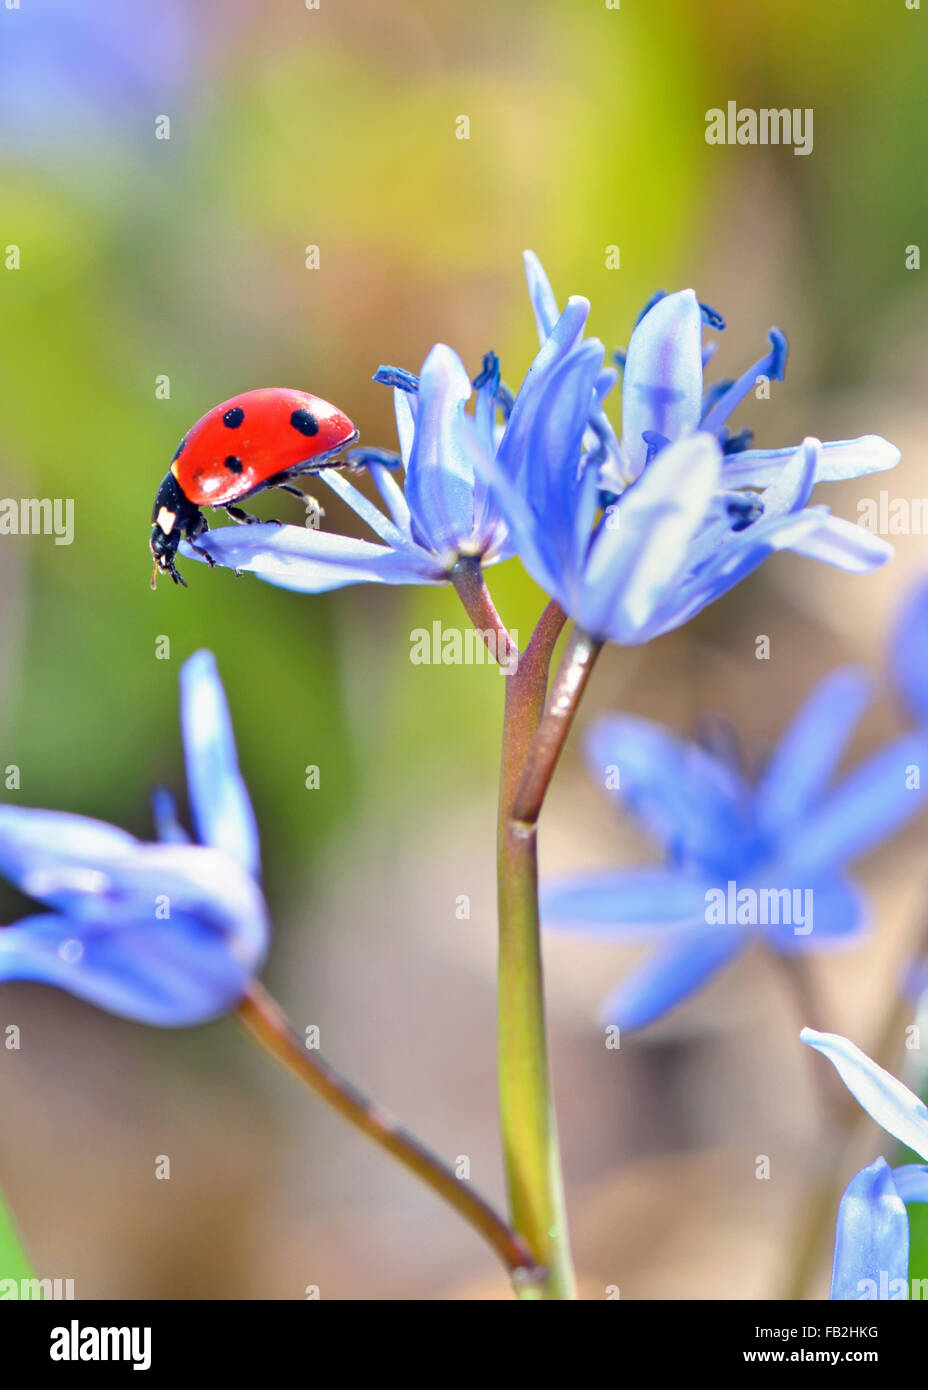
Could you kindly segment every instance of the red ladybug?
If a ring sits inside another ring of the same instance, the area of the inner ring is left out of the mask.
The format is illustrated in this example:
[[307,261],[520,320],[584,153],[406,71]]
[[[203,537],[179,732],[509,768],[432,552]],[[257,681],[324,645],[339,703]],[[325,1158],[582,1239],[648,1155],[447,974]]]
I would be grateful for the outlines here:
[[304,497],[287,479],[337,464],[337,456],[359,437],[356,427],[337,407],[304,391],[282,388],[265,388],[249,391],[219,404],[198,420],[183,438],[155,498],[150,546],[155,562],[151,585],[154,589],[159,571],[169,573],[174,582],[187,586],[175,566],[175,556],[183,534],[198,551],[194,540],[209,528],[201,506],[223,507],[233,519],[246,524],[260,521],[234,504],[267,488],[277,487]]

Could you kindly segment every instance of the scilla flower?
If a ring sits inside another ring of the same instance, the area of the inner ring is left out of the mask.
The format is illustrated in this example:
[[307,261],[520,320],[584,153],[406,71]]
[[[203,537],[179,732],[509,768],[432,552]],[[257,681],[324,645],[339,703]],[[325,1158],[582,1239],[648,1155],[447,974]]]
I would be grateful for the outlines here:
[[[375,542],[289,525],[268,524],[215,529],[196,542],[217,563],[253,573],[278,586],[314,593],[365,581],[392,584],[444,584],[460,557],[477,558],[485,568],[515,554],[507,524],[486,480],[491,466],[512,477],[518,472],[529,435],[535,430],[556,450],[561,419],[552,413],[549,387],[560,363],[569,357],[584,328],[590,305],[575,297],[555,321],[514,400],[500,381],[498,360],[491,352],[473,385],[460,359],[451,348],[440,344],[431,350],[418,377],[397,368],[381,368],[374,378],[393,387],[400,456],[394,461],[381,450],[355,449],[347,461],[368,467],[387,511],[383,511],[334,469],[316,475],[346,503],[379,539]],[[393,473],[400,462],[406,474],[402,488]],[[192,558],[204,558],[182,545],[182,552]],[[466,408],[472,395],[476,396],[472,413]],[[588,410],[588,391],[579,408]]]
[[909,1297],[909,1222],[906,1203],[928,1201],[928,1108],[905,1085],[875,1063],[845,1037],[804,1028],[800,1039],[829,1059],[856,1100],[884,1130],[925,1159],[925,1164],[908,1164],[892,1169],[882,1156],[851,1178],[838,1209],[831,1291],[832,1300],[904,1299]]
[[57,986],[116,1014],[158,1026],[183,1026],[206,1021],[235,1007],[264,961],[268,940],[268,916],[258,881],[259,855],[254,815],[238,768],[227,704],[211,654],[200,651],[187,662],[181,672],[181,718],[190,805],[197,834],[196,844],[178,823],[170,797],[162,791],[155,801],[160,843],[144,843],[117,827],[78,815],[9,806],[0,807],[0,871],[23,893],[48,909],[0,930],[0,981],[31,980]]
[[[786,357],[786,338],[771,329],[771,349],[738,380],[704,391],[702,325],[725,326],[715,311],[699,303],[692,289],[655,297],[636,326],[624,359],[621,437],[615,435],[601,403],[612,383],[596,344],[584,342],[559,363],[549,385],[551,400],[544,430],[537,428],[527,441],[516,480],[494,463],[488,474],[518,551],[528,571],[594,639],[640,644],[685,622],[739,582],[775,550],[788,549],[857,573],[870,570],[890,557],[891,548],[879,538],[808,503],[816,482],[845,479],[895,466],[900,452],[876,435],[823,445],[813,438],[786,450],[748,450],[749,435],[729,436],[728,417],[761,377],[782,378]],[[537,259],[527,252],[529,287],[541,337],[549,333],[557,311],[555,297]]]
[[855,887],[845,876],[845,865],[895,831],[923,805],[928,743],[923,735],[906,735],[879,751],[834,785],[833,775],[868,697],[865,682],[854,670],[832,673],[817,687],[755,779],[749,779],[735,762],[685,741],[647,720],[617,714],[595,724],[587,748],[593,775],[663,848],[663,867],[587,873],[549,884],[542,897],[543,923],[604,940],[653,942],[656,953],[622,982],[604,1006],[605,1019],[632,1030],[656,1021],[755,940],[785,955],[843,944],[861,931],[866,914]]

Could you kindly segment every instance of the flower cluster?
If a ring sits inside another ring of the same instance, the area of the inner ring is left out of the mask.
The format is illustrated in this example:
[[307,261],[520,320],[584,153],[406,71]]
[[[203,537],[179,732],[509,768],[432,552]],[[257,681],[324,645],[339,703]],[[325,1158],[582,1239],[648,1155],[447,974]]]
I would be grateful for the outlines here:
[[319,475],[379,537],[378,543],[294,527],[265,525],[215,530],[200,542],[213,560],[289,588],[312,593],[362,581],[398,584],[445,583],[460,556],[476,557],[486,565],[517,555],[538,583],[595,639],[639,644],[682,624],[739,582],[774,551],[786,549],[860,573],[874,568],[892,553],[886,542],[808,502],[816,482],[851,478],[895,466],[899,451],[876,435],[822,445],[813,438],[786,449],[751,450],[749,432],[730,435],[727,421],[758,381],[783,378],[787,352],[784,335],[771,329],[769,350],[741,378],[704,389],[703,323],[719,330],[725,323],[690,290],[655,297],[645,310],[620,361],[624,369],[621,435],[612,428],[603,405],[618,377],[605,363],[602,343],[582,337],[590,305],[574,297],[561,312],[537,258],[526,253],[528,283],[542,346],[515,396],[501,387],[497,358],[489,353],[473,387],[458,356],[444,344],[431,350],[420,375],[382,368],[377,378],[393,385],[405,487],[400,487],[381,451],[356,451],[351,461],[368,464],[386,513],[337,473]]

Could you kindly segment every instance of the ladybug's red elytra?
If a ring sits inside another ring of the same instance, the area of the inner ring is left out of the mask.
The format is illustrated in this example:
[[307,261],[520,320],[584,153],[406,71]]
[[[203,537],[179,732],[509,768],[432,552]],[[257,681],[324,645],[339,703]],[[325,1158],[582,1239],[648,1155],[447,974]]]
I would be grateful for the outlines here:
[[304,391],[284,388],[263,388],[246,392],[216,406],[195,423],[181,441],[154,501],[150,546],[155,563],[151,584],[154,589],[159,571],[169,574],[175,583],[186,585],[174,562],[182,535],[213,564],[195,540],[209,528],[201,507],[222,507],[237,522],[252,523],[260,521],[234,504],[267,488],[278,487],[302,497],[300,490],[288,485],[288,479],[338,464],[337,456],[359,437],[356,427],[337,407]]

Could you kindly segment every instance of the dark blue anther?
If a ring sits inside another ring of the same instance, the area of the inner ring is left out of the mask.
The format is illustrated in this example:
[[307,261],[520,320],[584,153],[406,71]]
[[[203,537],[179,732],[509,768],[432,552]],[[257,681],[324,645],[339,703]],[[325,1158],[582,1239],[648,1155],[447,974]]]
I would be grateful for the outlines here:
[[699,305],[703,322],[712,328],[719,330],[725,329],[726,325],[724,318],[719,312],[707,304],[700,302]]
[[762,515],[764,510],[762,498],[757,494],[745,493],[740,495],[734,494],[726,499],[726,510],[732,521],[732,530],[737,532],[745,529],[751,525]]
[[417,394],[419,389],[419,378],[404,369],[387,365],[381,365],[374,374],[372,379],[379,384],[399,389],[411,394]]
[[776,380],[783,380],[788,352],[788,344],[785,334],[776,328],[770,328],[768,335],[772,350],[770,357],[769,377]]
[[642,433],[642,439],[645,443],[647,447],[647,453],[645,463],[645,467],[652,462],[652,461],[670,442],[668,438],[656,431],[647,430]]
[[625,350],[621,349],[615,349],[612,354],[612,358],[619,369],[624,371],[627,355]]
[[497,354],[491,350],[484,355],[481,372],[473,379],[473,387],[477,390],[487,387],[495,397],[500,383],[500,363]]
[[736,434],[725,438],[722,442],[722,453],[726,456],[740,453],[750,448],[754,439],[754,432],[749,428],[745,428]]
[[473,381],[473,385],[476,390],[486,389],[490,391],[493,402],[501,411],[505,420],[509,419],[514,402],[513,392],[500,381],[500,362],[495,352],[491,351],[484,355],[482,370]]
[[349,451],[345,457],[346,464],[353,467],[362,467],[374,464],[379,464],[394,471],[402,466],[401,458],[395,452],[374,447],[363,447]]

